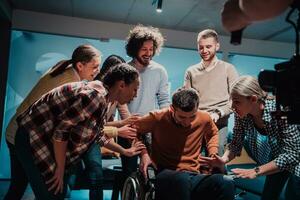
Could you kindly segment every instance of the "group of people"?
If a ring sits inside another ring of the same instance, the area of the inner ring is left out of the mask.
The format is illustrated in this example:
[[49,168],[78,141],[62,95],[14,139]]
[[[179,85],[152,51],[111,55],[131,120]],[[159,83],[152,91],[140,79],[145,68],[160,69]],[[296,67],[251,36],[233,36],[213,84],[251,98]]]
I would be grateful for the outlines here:
[[[126,45],[126,54],[132,58],[127,64],[121,56],[111,55],[104,61],[99,74],[99,65],[101,61],[101,53],[91,45],[82,45],[76,48],[70,60],[61,61],[44,74],[17,110],[7,129],[7,140],[11,161],[11,185],[4,199],[21,199],[29,182],[37,199],[63,199],[66,193],[69,171],[80,161],[84,162],[88,172],[89,192],[89,199],[103,199],[102,182],[103,178],[100,146],[121,154],[123,176],[121,180],[120,188],[127,177],[138,168],[138,154],[140,158],[139,168],[146,178],[148,165],[153,165],[157,172],[156,176],[155,199],[207,199],[230,200],[234,199],[235,190],[233,181],[224,177],[225,164],[240,154],[244,144],[249,144],[249,154],[259,165],[253,169],[232,169],[238,178],[253,178],[263,175],[267,175],[262,199],[277,199],[287,179],[286,199],[296,199],[300,198],[300,135],[298,126],[288,124],[285,119],[276,119],[270,113],[275,110],[275,100],[268,98],[267,94],[261,89],[256,79],[250,76],[239,76],[234,66],[217,58],[216,53],[219,49],[220,45],[216,31],[209,29],[203,30],[198,34],[197,45],[202,62],[187,68],[182,88],[177,89],[170,100],[168,75],[164,67],[151,59],[160,52],[164,39],[158,28],[147,26],[137,25],[130,31]],[[233,110],[235,118],[232,140],[227,149],[228,127],[228,119]],[[258,135],[265,135],[268,140],[264,144],[266,149],[258,152],[256,147]],[[205,174],[200,172],[201,165],[211,169],[218,168],[221,173]],[[116,109],[120,115],[120,120],[114,121]],[[270,192],[271,188],[276,188],[276,192]],[[112,139],[118,137],[118,144]]]

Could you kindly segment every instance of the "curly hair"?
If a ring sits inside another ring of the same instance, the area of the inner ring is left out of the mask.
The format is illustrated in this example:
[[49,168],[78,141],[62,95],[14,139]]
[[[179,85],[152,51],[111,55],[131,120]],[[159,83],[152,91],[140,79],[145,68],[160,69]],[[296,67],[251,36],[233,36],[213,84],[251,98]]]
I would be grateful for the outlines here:
[[153,56],[157,53],[157,54],[160,52],[164,42],[164,39],[161,33],[158,28],[155,28],[151,26],[145,26],[140,24],[136,26],[131,30],[130,30],[129,34],[127,38],[126,51],[127,55],[133,58],[137,57],[138,52],[142,46],[145,41],[152,40],[153,42],[154,47]]

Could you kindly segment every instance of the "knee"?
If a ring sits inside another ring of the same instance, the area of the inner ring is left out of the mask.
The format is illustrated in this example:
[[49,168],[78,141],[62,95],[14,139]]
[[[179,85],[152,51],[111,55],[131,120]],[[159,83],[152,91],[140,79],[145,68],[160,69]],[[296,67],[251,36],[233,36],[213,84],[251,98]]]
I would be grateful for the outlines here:
[[231,179],[226,177],[221,174],[214,174],[216,175],[212,175],[212,178],[215,183],[220,187],[223,187],[229,189],[233,191],[234,189],[234,181]]
[[178,173],[173,176],[171,176],[172,180],[173,182],[174,180],[174,183],[180,187],[184,186],[188,186],[190,183],[190,181],[188,175],[185,173]]
[[176,190],[177,188],[179,189],[185,187],[187,187],[190,183],[188,175],[186,173],[174,171],[164,171],[166,172],[162,172],[156,176],[156,181],[158,185],[166,187],[172,187],[169,189]]
[[155,199],[158,200],[171,199],[175,200],[180,199],[188,199],[189,196],[190,198],[191,185],[189,177],[187,174],[182,172],[169,171],[166,173],[160,173],[160,174],[156,176],[155,193]]
[[211,176],[212,180],[215,184],[216,185],[215,189],[219,190],[214,192],[216,192],[215,194],[222,198],[220,198],[218,199],[230,200],[234,199],[235,190],[234,181],[228,178],[227,178],[220,174],[216,174]]

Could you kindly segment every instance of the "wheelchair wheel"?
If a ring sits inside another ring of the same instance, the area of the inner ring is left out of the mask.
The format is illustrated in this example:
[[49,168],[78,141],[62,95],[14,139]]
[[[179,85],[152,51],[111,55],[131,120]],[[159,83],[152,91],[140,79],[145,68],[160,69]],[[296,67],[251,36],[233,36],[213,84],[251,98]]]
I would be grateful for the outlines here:
[[124,185],[122,192],[122,200],[140,200],[140,193],[139,195],[140,188],[140,184],[137,178],[132,176],[130,177],[128,177],[125,182]]
[[153,200],[154,198],[154,184],[149,182],[145,183],[145,181],[142,174],[140,172],[136,172],[126,179],[122,192],[122,200]]

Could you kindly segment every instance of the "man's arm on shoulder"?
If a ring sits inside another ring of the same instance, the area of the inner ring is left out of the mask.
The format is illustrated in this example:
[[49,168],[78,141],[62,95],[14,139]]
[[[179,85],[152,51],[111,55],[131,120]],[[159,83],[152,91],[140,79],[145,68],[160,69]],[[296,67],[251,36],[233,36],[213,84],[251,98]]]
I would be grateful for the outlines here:
[[150,112],[150,113],[138,119],[133,125],[133,127],[137,129],[137,133],[139,134],[143,134],[151,132],[153,132],[155,126],[157,121],[155,115],[156,112]]

